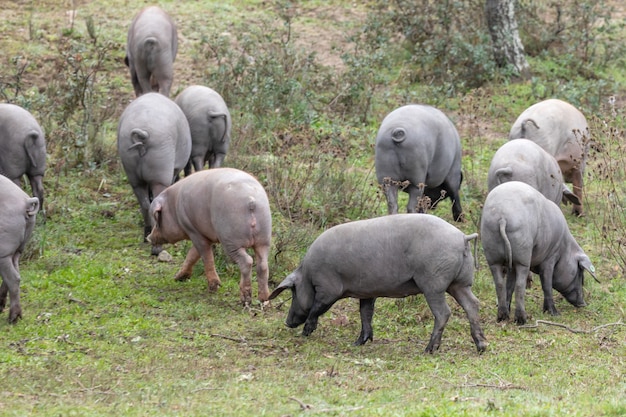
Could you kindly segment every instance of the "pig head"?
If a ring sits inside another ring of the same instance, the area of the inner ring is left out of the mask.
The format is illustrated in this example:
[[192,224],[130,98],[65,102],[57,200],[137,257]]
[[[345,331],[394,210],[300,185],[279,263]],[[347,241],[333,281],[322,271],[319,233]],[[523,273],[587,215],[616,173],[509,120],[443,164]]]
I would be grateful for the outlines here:
[[192,241],[193,245],[175,279],[184,281],[190,277],[195,263],[202,257],[209,291],[216,291],[221,283],[214,264],[213,245],[221,242],[225,252],[240,268],[240,298],[244,305],[250,304],[252,296],[251,279],[253,260],[246,250],[251,247],[255,254],[259,301],[268,301],[269,294],[268,283],[268,259],[271,241],[271,214],[268,198],[261,184],[249,174],[233,168],[215,168],[194,173],[169,187],[156,197],[151,205],[150,210],[154,226],[148,240],[154,244],[172,243],[188,239]]
[[39,199],[40,207],[43,207],[44,197],[43,179],[46,167],[46,143],[42,129],[30,112],[16,105],[10,104],[0,104],[0,173],[8,178],[21,187],[21,181],[24,174],[28,177],[33,195]]
[[30,238],[35,224],[36,217],[39,207],[39,200],[35,197],[30,197],[19,187],[7,178],[0,175],[0,274],[2,281],[0,288],[0,312],[4,309],[8,293],[10,299],[9,322],[14,323],[23,316],[20,302],[20,287],[19,260],[27,242]]
[[494,280],[498,302],[498,321],[508,320],[512,296],[515,291],[515,323],[526,324],[527,318],[524,302],[527,277],[531,271],[540,275],[544,298],[543,311],[553,315],[558,315],[551,290],[556,289],[574,306],[579,307],[586,305],[583,298],[583,271],[588,271],[595,278],[594,269],[589,259],[571,234],[565,219],[559,207],[528,184],[516,181],[510,181],[497,186],[488,195],[484,205],[481,220],[481,239],[485,255]]
[[198,85],[188,87],[176,97],[175,101],[179,106],[187,118],[190,127],[192,140],[192,148],[189,162],[185,168],[185,175],[190,175],[192,166],[196,172],[202,169],[207,161],[209,168],[221,167],[229,147],[231,131],[231,117],[226,104],[223,99],[217,92],[210,88]]
[[548,199],[558,205],[562,201],[568,201],[574,204],[580,204],[580,199],[565,186],[559,166],[555,158],[534,142],[526,139],[521,138],[516,140],[507,142],[500,147],[492,158],[488,173],[488,187],[489,191],[505,181],[520,181],[530,185],[541,193]]
[[479,302],[471,291],[474,271],[473,260],[468,241],[475,238],[476,234],[468,236],[442,219],[428,214],[396,214],[373,219],[357,221],[336,226],[322,233],[311,245],[298,268],[283,280],[270,296],[271,300],[287,289],[291,289],[292,301],[286,322],[288,327],[296,327],[304,323],[303,335],[308,336],[316,329],[319,316],[325,313],[337,300],[348,297],[360,299],[361,332],[355,344],[360,345],[373,338],[372,321],[375,299],[379,297],[392,297],[396,298],[423,293],[434,316],[434,327],[426,351],[431,353],[439,348],[443,331],[451,313],[445,298],[445,292],[449,293],[465,311],[470,323],[471,334],[478,351],[483,352],[486,346],[485,339],[479,323]]
[[579,216],[583,214],[582,202],[583,198],[583,179],[590,138],[588,125],[584,116],[580,111],[570,104],[561,100],[550,99],[535,104],[526,109],[517,119],[510,130],[509,139],[525,138],[531,140],[539,145],[556,159],[560,167],[564,180],[573,185],[573,191],[581,203],[573,205],[573,213]]
[[139,12],[133,20],[128,31],[125,63],[129,68],[132,82],[136,96],[154,91],[169,96],[173,78],[173,65],[177,52],[177,29],[175,23],[165,11],[156,6],[150,6]]
[[[170,99],[158,93],[148,93],[139,97],[129,104],[122,114],[119,121],[117,139],[118,153],[127,176],[139,203],[144,223],[144,239],[151,230],[151,219],[149,215],[150,201],[176,180],[189,159],[191,148],[191,138],[188,123],[180,108]],[[152,245],[152,254],[157,255],[160,251],[160,247]]]
[[383,121],[376,137],[375,154],[375,163],[377,179],[387,198],[389,214],[396,214],[398,210],[397,198],[399,188],[410,194],[407,209],[409,213],[426,211],[422,204],[417,205],[424,194],[430,197],[433,208],[441,198],[449,197],[452,202],[452,212],[455,220],[462,220],[462,211],[459,195],[459,190],[462,179],[461,164],[461,145],[459,135],[451,121],[439,110],[429,106],[413,104],[401,107],[388,114]]

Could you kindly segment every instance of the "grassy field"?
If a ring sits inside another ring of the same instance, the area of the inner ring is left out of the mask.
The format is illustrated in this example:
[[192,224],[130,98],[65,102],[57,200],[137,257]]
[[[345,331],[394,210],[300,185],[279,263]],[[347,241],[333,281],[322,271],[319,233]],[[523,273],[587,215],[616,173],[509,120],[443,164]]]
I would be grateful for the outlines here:
[[[142,239],[141,215],[115,152],[117,117],[134,96],[123,58],[128,23],[145,2],[105,1],[0,2],[0,91],[5,99],[29,108],[45,128],[49,145],[49,167],[45,178],[47,222],[41,217],[21,264],[23,320],[12,326],[0,319],[0,415],[67,416],[285,416],[308,415],[349,416],[626,416],[626,284],[623,259],[625,151],[623,153],[625,75],[622,67],[604,67],[593,79],[559,80],[554,59],[530,57],[536,78],[520,82],[497,78],[479,88],[465,88],[447,96],[442,89],[406,80],[404,66],[379,70],[386,60],[353,35],[367,22],[368,8],[343,1],[315,1],[296,4],[254,1],[159,1],[177,20],[181,39],[172,94],[193,83],[205,84],[223,93],[233,113],[233,144],[225,165],[253,172],[266,187],[272,205],[274,230],[270,269],[271,289],[295,268],[311,242],[327,227],[346,221],[386,214],[386,204],[375,182],[373,144],[378,126],[386,113],[407,102],[418,101],[440,107],[453,119],[461,135],[464,147],[462,201],[468,220],[455,224],[467,234],[477,231],[490,158],[504,141],[513,120],[527,105],[552,95],[575,102],[587,112],[596,142],[586,171],[586,217],[572,217],[569,207],[562,207],[573,234],[594,263],[601,283],[585,279],[585,308],[576,309],[556,294],[557,318],[542,313],[542,292],[537,278],[526,297],[529,326],[497,322],[494,285],[479,244],[474,292],[481,301],[481,322],[490,346],[481,356],[476,351],[463,310],[448,296],[453,314],[445,330],[440,350],[433,355],[423,354],[434,323],[423,296],[378,300],[374,320],[374,341],[358,348],[352,345],[360,330],[358,300],[342,300],[320,319],[319,327],[308,339],[283,325],[290,303],[287,292],[268,305],[240,306],[237,269],[217,248],[216,265],[223,284],[217,293],[208,293],[200,262],[189,282],[172,280],[190,245],[189,241],[166,247],[174,262],[158,262]],[[447,200],[434,213],[453,223]]]

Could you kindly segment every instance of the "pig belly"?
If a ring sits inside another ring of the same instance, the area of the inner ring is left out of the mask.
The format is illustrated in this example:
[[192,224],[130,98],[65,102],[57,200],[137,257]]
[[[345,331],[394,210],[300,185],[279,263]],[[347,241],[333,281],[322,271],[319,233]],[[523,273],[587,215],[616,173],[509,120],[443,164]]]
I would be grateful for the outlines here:
[[384,285],[365,285],[354,288],[348,289],[345,296],[360,299],[374,298],[378,297],[399,298],[403,298],[408,296],[422,293],[421,289],[417,286],[413,278],[408,279],[400,282],[391,283],[387,283]]

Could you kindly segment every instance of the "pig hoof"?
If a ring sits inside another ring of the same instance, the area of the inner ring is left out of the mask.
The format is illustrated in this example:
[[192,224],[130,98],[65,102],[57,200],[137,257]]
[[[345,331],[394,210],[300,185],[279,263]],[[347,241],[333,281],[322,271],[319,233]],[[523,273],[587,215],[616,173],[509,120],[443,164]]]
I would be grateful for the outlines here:
[[22,318],[22,316],[21,312],[17,312],[19,313],[11,313],[9,316],[9,323],[12,324],[16,324],[18,320]]
[[217,292],[221,284],[218,280],[218,282],[211,282],[208,284],[208,288],[209,292]]
[[174,279],[177,281],[185,281],[189,279],[191,275],[190,273],[184,272],[179,272],[175,277]]
[[432,354],[437,350],[439,346],[434,346],[430,344],[426,347],[425,352],[425,353]]

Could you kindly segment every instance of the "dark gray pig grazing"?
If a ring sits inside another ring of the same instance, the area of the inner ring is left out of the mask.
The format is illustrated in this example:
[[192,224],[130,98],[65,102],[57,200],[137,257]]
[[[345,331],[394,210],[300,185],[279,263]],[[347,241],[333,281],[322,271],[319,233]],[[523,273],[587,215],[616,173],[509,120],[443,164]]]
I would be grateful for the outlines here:
[[524,303],[526,282],[530,271],[539,274],[544,295],[543,311],[553,315],[558,315],[553,299],[552,288],[556,289],[574,306],[581,307],[586,305],[583,298],[583,273],[586,269],[595,279],[594,266],[571,234],[561,209],[528,184],[512,180],[495,187],[488,195],[484,204],[481,221],[481,239],[485,255],[494,280],[498,302],[497,321],[508,320],[512,296],[515,291],[515,323],[526,324],[527,318]]
[[[462,211],[459,195],[459,190],[462,179],[461,164],[461,145],[458,133],[451,121],[444,113],[433,107],[413,104],[401,107],[393,111],[384,118],[376,138],[375,157],[376,174],[387,198],[389,215],[398,213],[398,191],[399,187],[409,194],[407,209],[409,213],[414,213],[423,194],[427,195],[435,205],[442,197],[443,193],[452,200],[452,212],[455,220],[462,220]],[[420,206],[417,211],[424,211]],[[405,181],[409,184],[404,188]]]
[[504,182],[513,181],[520,181],[528,184],[539,191],[548,199],[558,205],[561,201],[566,200],[576,204],[581,204],[578,198],[565,186],[559,166],[555,158],[534,142],[523,138],[507,142],[498,149],[492,159],[488,173],[488,187],[489,191]]
[[128,31],[125,63],[129,68],[132,82],[136,96],[154,91],[169,97],[173,78],[173,65],[177,52],[177,29],[175,23],[165,11],[156,6],[150,6],[139,12],[134,18]]
[[550,99],[535,104],[526,109],[517,119],[510,130],[509,139],[526,138],[538,144],[550,154],[554,156],[558,163],[565,181],[573,184],[573,191],[581,203],[573,205],[573,213],[579,216],[583,214],[582,202],[583,198],[583,178],[590,137],[587,121],[582,113],[569,103],[555,99]]
[[22,315],[20,300],[20,286],[19,261],[22,253],[35,225],[36,215],[39,208],[39,200],[35,197],[30,197],[19,187],[7,178],[0,175],[0,274],[2,281],[0,288],[0,313],[6,305],[7,292],[10,298],[9,323],[15,323]]
[[192,144],[191,156],[189,162],[185,168],[185,175],[190,175],[192,166],[196,172],[202,170],[206,161],[210,168],[216,168],[221,166],[229,148],[231,129],[231,117],[226,104],[220,94],[208,87],[197,85],[188,87],[176,97],[175,101],[186,116],[191,130]]
[[[151,200],[175,181],[188,161],[191,149],[191,138],[188,123],[180,108],[170,99],[158,93],[148,93],[139,97],[129,104],[120,117],[117,142],[119,154],[130,184],[139,202],[144,222],[144,237],[148,235],[151,229],[149,210]],[[161,249],[153,245],[152,254],[157,255]]]
[[226,254],[238,265],[241,273],[240,288],[241,301],[247,306],[252,300],[251,281],[253,259],[245,250],[252,247],[255,254],[258,288],[258,298],[263,302],[268,300],[268,258],[271,241],[271,214],[268,198],[261,184],[249,174],[233,168],[217,168],[197,172],[179,181],[165,190],[152,202],[150,210],[154,225],[148,240],[154,244],[173,243],[190,238],[193,245],[175,279],[184,281],[190,277],[194,264],[202,257],[209,291],[216,291],[221,283],[215,268],[212,245],[221,242]]
[[46,146],[44,134],[39,124],[30,112],[16,105],[10,104],[0,104],[0,174],[5,176],[21,187],[21,181],[24,174],[28,177],[33,195],[39,199],[40,205],[43,208],[44,196],[43,177],[45,173],[46,163]]
[[361,332],[355,344],[362,345],[368,340],[373,340],[372,319],[376,297],[392,297],[396,298],[423,293],[434,316],[434,328],[426,352],[431,353],[439,348],[444,328],[451,314],[445,298],[446,291],[458,302],[465,311],[470,323],[471,334],[479,353],[486,349],[486,341],[479,323],[479,302],[471,290],[474,273],[473,259],[468,241],[475,238],[477,234],[466,236],[459,230],[440,218],[426,214],[397,214],[366,220],[356,221],[336,226],[322,233],[311,245],[298,268],[286,278],[270,295],[271,300],[287,288],[292,290],[292,302],[286,322],[288,327],[296,327],[304,323],[303,335],[308,336],[316,329],[319,316],[325,313],[339,299],[351,297],[360,299]]

